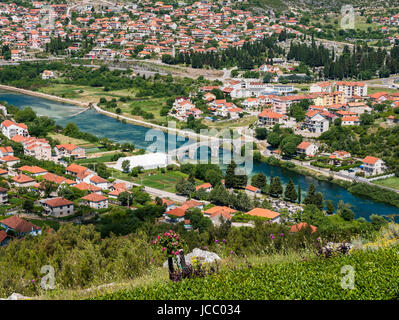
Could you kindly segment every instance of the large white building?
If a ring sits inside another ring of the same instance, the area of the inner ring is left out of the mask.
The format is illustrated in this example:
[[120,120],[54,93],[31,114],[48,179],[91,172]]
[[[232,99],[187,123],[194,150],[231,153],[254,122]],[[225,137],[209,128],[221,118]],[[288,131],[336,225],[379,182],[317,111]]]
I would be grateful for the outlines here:
[[3,135],[10,139],[17,135],[20,135],[24,137],[28,137],[29,135],[28,129],[26,125],[23,123],[16,123],[12,121],[8,120],[6,120],[1,123],[1,130]]
[[353,82],[343,81],[340,81],[336,82],[336,91],[343,92],[346,97],[350,97],[357,96],[362,97],[367,96],[367,92],[368,86],[367,88],[367,83],[363,82]]
[[127,160],[130,162],[130,170],[136,167],[143,167],[144,170],[148,170],[153,169],[166,167],[168,165],[172,163],[171,156],[165,153],[159,153],[152,153],[141,155],[132,156],[119,158],[114,168],[118,170],[123,171],[122,167],[122,163]]

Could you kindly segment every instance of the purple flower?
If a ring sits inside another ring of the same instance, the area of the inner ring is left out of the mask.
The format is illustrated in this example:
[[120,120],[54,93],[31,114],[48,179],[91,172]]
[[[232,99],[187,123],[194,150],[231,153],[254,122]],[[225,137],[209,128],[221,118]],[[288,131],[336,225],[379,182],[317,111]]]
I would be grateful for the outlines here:
[[218,243],[218,240],[216,238],[215,243]]
[[281,233],[280,236],[283,237],[284,235],[284,233]]
[[35,282],[34,278],[33,280],[32,278],[32,282]]
[[207,250],[209,248],[206,246],[204,246],[204,250]]
[[275,236],[272,234],[270,234],[270,238],[273,239],[275,239]]
[[231,249],[230,254],[234,254],[234,251],[232,250]]
[[223,239],[223,243],[227,242],[225,241],[227,240]]

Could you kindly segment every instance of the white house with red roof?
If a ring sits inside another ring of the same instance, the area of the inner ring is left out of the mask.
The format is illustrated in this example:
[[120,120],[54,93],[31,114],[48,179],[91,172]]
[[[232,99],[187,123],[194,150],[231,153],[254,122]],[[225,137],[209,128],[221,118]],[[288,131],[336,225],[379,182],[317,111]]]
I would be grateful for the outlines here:
[[324,132],[329,130],[329,126],[330,122],[327,116],[323,115],[323,113],[316,110],[315,109],[315,113],[312,116],[308,117],[307,115],[306,120],[306,126],[309,131],[313,133],[317,133],[320,134]]
[[328,93],[332,93],[332,87],[333,87],[332,83],[328,82],[317,82],[319,83],[312,84],[310,87],[309,92],[312,93],[317,93],[321,92]]
[[21,143],[23,145],[24,149],[24,154],[35,158],[41,160],[46,160],[51,161],[52,159],[51,151],[51,147],[48,140],[42,138],[40,139],[33,137],[27,137],[22,140]]
[[3,135],[10,139],[17,135],[20,135],[24,137],[28,137],[29,135],[28,129],[26,125],[23,123],[16,123],[12,121],[8,120],[4,120],[0,125],[2,132]]
[[8,146],[4,147],[0,147],[0,157],[9,156],[13,156],[14,154],[13,148],[11,146]]
[[336,91],[342,92],[344,93],[346,97],[352,97],[356,96],[363,97],[367,96],[367,91],[368,87],[367,83],[363,82],[355,82],[343,81],[340,81],[336,82]]
[[261,125],[269,126],[273,126],[276,124],[283,124],[285,119],[284,115],[273,111],[270,109],[264,109],[258,116],[258,124]]
[[61,144],[55,146],[54,149],[55,152],[58,157],[74,157],[78,159],[86,157],[85,153],[85,149],[84,149],[73,144]]
[[69,216],[74,214],[74,204],[72,201],[59,197],[61,198],[54,198],[42,200],[40,202],[44,209],[46,214],[49,215],[56,217],[62,217]]
[[103,209],[108,208],[108,198],[102,195],[100,195],[96,193],[92,193],[81,198],[86,203],[92,208],[97,209]]
[[362,161],[363,163],[361,167],[367,176],[380,174],[384,172],[386,168],[384,161],[378,158],[370,156],[366,156]]
[[247,194],[251,196],[255,196],[256,194],[260,194],[261,192],[262,191],[258,188],[251,185],[247,185],[245,188],[246,195]]
[[341,118],[342,122],[341,124],[342,126],[353,125],[351,126],[356,125],[356,126],[360,125],[360,117],[356,116],[344,116]]
[[26,166],[19,167],[17,170],[23,173],[25,172],[34,177],[44,175],[48,173],[48,171],[37,166],[30,166],[24,165]]
[[37,226],[26,220],[22,219],[17,215],[14,215],[10,217],[0,221],[0,226],[4,228],[6,232],[10,230],[14,231],[18,236],[24,236],[29,234],[34,236],[37,235],[41,234],[41,228]]
[[212,191],[213,188],[211,184],[209,183],[204,183],[204,184],[197,186],[196,187],[196,191],[201,190],[199,189],[203,189],[207,192],[208,192]]
[[305,141],[302,141],[297,147],[297,151],[298,155],[305,154],[303,155],[310,156],[315,156],[318,151],[318,146],[313,143]]

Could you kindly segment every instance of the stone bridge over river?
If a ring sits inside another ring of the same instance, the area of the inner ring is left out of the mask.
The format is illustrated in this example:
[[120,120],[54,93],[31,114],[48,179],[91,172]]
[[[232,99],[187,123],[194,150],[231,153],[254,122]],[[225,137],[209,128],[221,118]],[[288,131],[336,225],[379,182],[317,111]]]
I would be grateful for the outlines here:
[[236,154],[241,154],[241,148],[246,144],[240,138],[236,139],[211,138],[206,140],[195,143],[183,145],[183,146],[177,149],[168,152],[168,154],[180,161],[185,157],[188,156],[188,158],[195,161],[198,149],[202,147],[206,147],[210,150],[211,158],[215,158],[219,157],[220,149],[226,148],[230,148]]

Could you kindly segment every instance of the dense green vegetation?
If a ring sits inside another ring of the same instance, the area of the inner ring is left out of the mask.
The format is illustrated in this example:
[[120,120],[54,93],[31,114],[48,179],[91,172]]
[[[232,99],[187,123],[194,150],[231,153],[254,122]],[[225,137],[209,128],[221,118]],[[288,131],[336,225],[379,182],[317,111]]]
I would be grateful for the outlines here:
[[206,66],[210,66],[217,69],[225,67],[229,67],[238,66],[240,69],[249,70],[264,63],[265,58],[270,59],[278,55],[284,53],[282,49],[276,45],[276,37],[269,38],[265,38],[259,41],[253,43],[245,42],[241,48],[230,46],[221,52],[216,52],[200,53],[196,52],[192,53],[180,53],[174,58],[165,54],[162,58],[163,62],[171,64],[184,64],[192,66],[194,68],[201,68]]
[[[245,266],[235,269],[225,270],[221,273],[204,278],[190,279],[175,283],[157,283],[153,285],[130,290],[121,291],[96,298],[105,299],[127,299],[131,300],[138,299],[210,299],[243,300],[247,299],[254,300],[290,300],[299,299],[303,300],[366,299],[374,300],[385,299],[399,299],[399,277],[396,266],[398,246],[390,248],[373,251],[364,251],[354,252],[348,256],[343,256],[327,259],[314,258],[307,261],[274,264],[270,263],[252,267]],[[342,267],[346,265],[352,266],[355,271],[354,285],[353,289],[343,289],[340,283],[345,282],[344,276],[347,272],[341,273]]]
[[365,46],[354,46],[351,52],[348,46],[345,46],[342,54],[336,57],[335,53],[321,44],[317,46],[313,38],[310,46],[305,43],[298,43],[292,42],[289,51],[287,55],[287,59],[293,59],[304,62],[312,68],[319,67],[325,67],[319,73],[320,78],[336,79],[353,78],[367,80],[375,76],[385,77],[392,73],[396,73],[399,68],[399,47],[394,47],[389,56],[386,50],[380,48],[376,50],[374,48]]
[[391,170],[397,170],[399,167],[399,127],[387,128],[380,127],[376,128],[372,128],[369,126],[347,126],[333,125],[328,131],[323,133],[319,138],[320,141],[324,142],[329,146],[328,151],[345,150],[358,157],[373,156],[378,157],[385,161],[388,166]]

